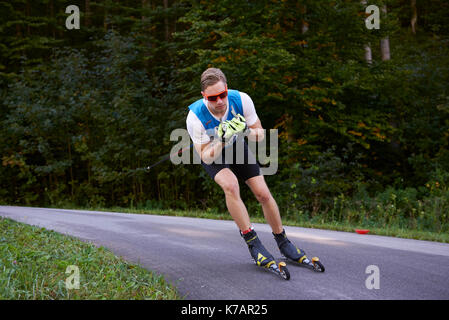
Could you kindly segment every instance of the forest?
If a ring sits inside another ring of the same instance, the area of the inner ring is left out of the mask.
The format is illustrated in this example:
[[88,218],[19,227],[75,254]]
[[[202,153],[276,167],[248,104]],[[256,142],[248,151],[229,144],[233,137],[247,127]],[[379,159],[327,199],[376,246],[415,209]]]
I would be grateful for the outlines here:
[[[344,222],[374,226],[396,225],[405,228],[443,233],[449,231],[449,2],[444,0],[297,0],[200,1],[196,0],[109,0],[102,1],[16,0],[0,2],[0,203],[12,205],[105,208],[114,206],[159,209],[226,211],[223,193],[199,165],[175,165],[168,160],[149,170],[143,169],[167,155],[175,143],[170,140],[170,133],[177,128],[184,128],[189,105],[201,97],[200,75],[208,67],[220,68],[226,74],[229,87],[250,94],[264,128],[279,130],[279,160],[277,174],[264,177],[284,217],[300,221]],[[249,189],[242,186],[241,193],[251,215],[263,215],[259,205]],[[79,29],[67,29],[68,5],[78,6],[80,15]],[[379,7],[379,28],[367,28],[368,5]]]

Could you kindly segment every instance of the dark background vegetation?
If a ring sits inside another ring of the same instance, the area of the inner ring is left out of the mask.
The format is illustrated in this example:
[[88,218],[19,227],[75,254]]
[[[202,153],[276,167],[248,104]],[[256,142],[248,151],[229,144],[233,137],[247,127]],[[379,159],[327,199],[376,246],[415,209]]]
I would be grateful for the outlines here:
[[[188,105],[200,97],[199,76],[209,66],[221,68],[227,74],[229,87],[249,93],[265,129],[278,128],[280,135],[279,172],[266,178],[283,216],[300,221],[343,222],[382,226],[395,225],[406,228],[442,232],[449,232],[449,3],[444,0],[345,1],[341,0],[265,1],[106,0],[102,1],[21,0],[0,2],[0,202],[6,204],[42,206],[125,207],[196,209],[224,212],[226,208],[222,191],[206,175],[200,165],[174,165],[168,161],[147,172],[141,168],[156,162],[171,149],[170,133],[173,129],[184,128]],[[367,30],[365,8],[370,3],[382,8],[380,30]],[[76,4],[81,10],[81,29],[66,30],[66,6]],[[242,186],[242,194],[251,214],[262,214],[252,194]]]

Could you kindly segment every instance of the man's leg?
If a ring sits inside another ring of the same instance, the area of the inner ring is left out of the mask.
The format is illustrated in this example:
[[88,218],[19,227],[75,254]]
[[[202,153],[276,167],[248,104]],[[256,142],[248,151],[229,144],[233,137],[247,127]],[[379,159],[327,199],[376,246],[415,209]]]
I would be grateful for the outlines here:
[[259,175],[246,180],[247,185],[248,185],[254,194],[261,205],[266,220],[272,228],[273,233],[278,234],[282,233],[283,229],[282,223],[279,211],[277,204],[275,200],[272,196],[266,183],[263,175]]
[[232,217],[239,228],[242,232],[249,229],[251,227],[250,220],[246,207],[241,199],[238,180],[234,173],[228,168],[224,168],[217,173],[214,178],[215,182],[222,188],[225,194],[226,202],[227,207]]
[[225,193],[227,208],[241,232],[243,238],[248,247],[250,253],[256,264],[263,267],[269,267],[275,262],[274,258],[266,249],[261,242],[255,230],[251,229],[250,219],[246,207],[240,197],[239,184],[236,175],[228,168],[224,168],[215,175],[214,179],[222,188]]
[[272,228],[275,239],[282,254],[290,259],[298,262],[307,264],[310,262],[302,249],[297,248],[287,237],[283,228],[279,210],[276,202],[272,196],[262,174],[251,178],[245,181],[255,195],[259,202],[261,203],[265,218]]
[[[236,224],[240,230],[240,234],[248,247],[251,256],[257,265],[264,267],[270,267],[275,261],[273,257],[266,249],[261,242],[255,230],[251,228],[250,219],[246,208],[240,196],[240,192],[239,183],[236,174],[241,177],[242,171],[237,169],[236,173],[235,173],[230,169],[228,164],[221,165],[217,164],[213,164],[209,165],[202,163],[203,166],[206,171],[222,189],[225,194],[225,198],[227,207]],[[257,165],[257,170],[256,174],[259,174],[259,169]],[[236,167],[242,169],[240,165]],[[248,180],[246,176],[243,180]],[[252,174],[251,170],[248,172]]]

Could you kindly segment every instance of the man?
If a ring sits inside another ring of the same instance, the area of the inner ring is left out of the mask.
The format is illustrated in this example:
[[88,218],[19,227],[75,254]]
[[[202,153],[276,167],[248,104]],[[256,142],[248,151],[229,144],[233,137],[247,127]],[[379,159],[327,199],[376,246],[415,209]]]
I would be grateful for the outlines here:
[[264,131],[257,115],[251,98],[245,93],[234,90],[228,90],[226,77],[220,69],[210,68],[203,72],[201,79],[201,91],[203,98],[190,105],[186,122],[188,131],[201,160],[201,164],[209,175],[224,191],[227,208],[238,227],[241,235],[247,243],[251,256],[259,266],[268,267],[275,262],[273,257],[263,245],[251,225],[249,216],[245,205],[240,197],[239,184],[238,179],[245,181],[261,205],[265,218],[271,227],[273,234],[281,253],[288,258],[301,263],[309,263],[305,253],[290,242],[285,233],[277,204],[271,194],[258,165],[246,142],[243,143],[244,160],[243,164],[236,163],[236,152],[233,152],[233,158],[226,157],[224,149],[227,145],[236,149],[235,138],[245,135],[252,141],[260,141],[264,139]]

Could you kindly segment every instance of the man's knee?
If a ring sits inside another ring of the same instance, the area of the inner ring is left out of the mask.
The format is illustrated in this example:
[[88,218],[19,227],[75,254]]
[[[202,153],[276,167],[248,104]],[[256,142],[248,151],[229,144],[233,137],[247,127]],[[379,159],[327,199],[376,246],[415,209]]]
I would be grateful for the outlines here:
[[238,180],[234,173],[231,170],[227,169],[222,169],[215,177],[215,181],[223,190],[226,196],[239,196],[239,185]]
[[235,178],[230,178],[221,184],[221,186],[225,194],[231,196],[239,196],[239,187],[238,180]]
[[267,203],[271,200],[272,196],[270,192],[268,191],[265,191],[261,192],[257,192],[255,193],[256,199],[257,199],[259,203],[263,204]]

